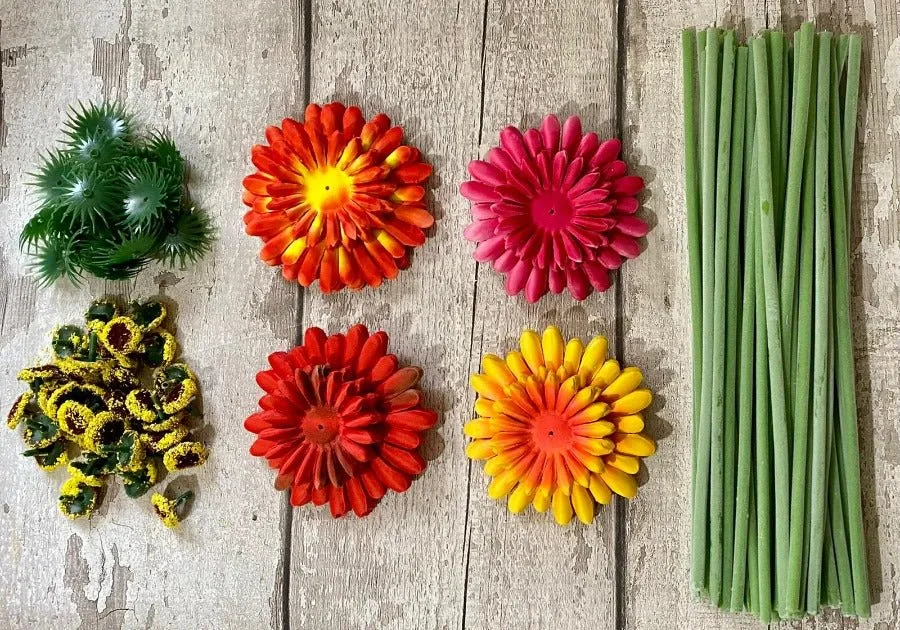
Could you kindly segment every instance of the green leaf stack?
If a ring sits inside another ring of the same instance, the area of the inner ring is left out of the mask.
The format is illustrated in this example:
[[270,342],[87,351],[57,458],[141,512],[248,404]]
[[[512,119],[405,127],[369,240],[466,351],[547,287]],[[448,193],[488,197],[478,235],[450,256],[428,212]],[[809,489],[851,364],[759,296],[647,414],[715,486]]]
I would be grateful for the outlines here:
[[120,103],[73,107],[64,126],[65,136],[60,147],[49,151],[31,177],[31,186],[36,192],[41,206],[21,231],[20,246],[34,256],[33,270],[41,285],[48,285],[64,277],[77,284],[87,274],[111,280],[132,278],[155,259],[171,266],[195,262],[210,249],[213,233],[209,217],[191,204],[185,185],[185,162],[172,140],[159,132],[140,138],[135,132],[132,118]]
[[734,32],[713,28],[683,32],[685,183],[692,300],[694,409],[692,489],[692,584],[695,592],[720,608],[751,612],[765,622],[816,613],[824,606],[839,607],[845,615],[869,616],[870,601],[862,511],[855,380],[850,315],[849,220],[861,58],[860,36],[818,32],[807,22],[790,39],[784,32],[764,32],[742,46]]

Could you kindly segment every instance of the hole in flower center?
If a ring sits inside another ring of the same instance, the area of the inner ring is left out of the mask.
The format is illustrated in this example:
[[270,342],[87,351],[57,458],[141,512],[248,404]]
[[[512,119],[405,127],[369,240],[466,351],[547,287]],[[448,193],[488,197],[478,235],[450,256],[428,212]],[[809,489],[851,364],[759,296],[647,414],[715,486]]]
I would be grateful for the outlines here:
[[533,221],[535,225],[548,231],[555,231],[567,228],[574,214],[574,210],[568,197],[564,192],[553,190],[541,191],[531,202],[529,209]]
[[533,441],[538,449],[546,453],[553,453],[568,450],[572,437],[572,432],[567,420],[564,416],[555,412],[545,411],[533,419],[531,430]]
[[316,212],[331,212],[339,210],[347,203],[352,195],[353,183],[352,177],[342,170],[331,166],[326,166],[309,172],[304,178],[304,193],[311,208]]
[[332,442],[339,432],[341,424],[341,417],[339,413],[331,407],[323,406],[318,406],[308,410],[301,421],[301,429],[306,439],[313,443],[323,445]]

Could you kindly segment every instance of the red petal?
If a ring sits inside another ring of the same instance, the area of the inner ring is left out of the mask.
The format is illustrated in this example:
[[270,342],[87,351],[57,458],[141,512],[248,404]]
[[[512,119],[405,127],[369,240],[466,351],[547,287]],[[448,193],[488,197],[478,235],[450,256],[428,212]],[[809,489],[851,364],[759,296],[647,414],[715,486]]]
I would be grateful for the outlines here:
[[355,371],[357,375],[365,375],[369,373],[376,364],[378,360],[384,356],[388,345],[388,337],[385,332],[379,331],[369,337],[364,343],[356,360]]
[[371,379],[377,383],[386,379],[398,369],[398,361],[395,355],[385,355],[378,360],[373,367],[371,373]]
[[389,397],[403,392],[415,386],[422,376],[422,370],[417,367],[405,367],[393,373],[377,387],[376,391],[385,396]]
[[398,493],[403,493],[410,487],[411,483],[410,478],[398,471],[382,459],[377,458],[372,461],[372,469],[378,477],[381,482],[388,488]]
[[426,467],[426,463],[424,459],[414,452],[393,446],[389,444],[384,444],[381,449],[381,454],[388,463],[408,475],[417,475],[424,471]]
[[437,421],[437,414],[433,410],[427,409],[412,409],[388,414],[385,419],[386,423],[393,428],[397,428],[415,431],[424,431],[434,426]]

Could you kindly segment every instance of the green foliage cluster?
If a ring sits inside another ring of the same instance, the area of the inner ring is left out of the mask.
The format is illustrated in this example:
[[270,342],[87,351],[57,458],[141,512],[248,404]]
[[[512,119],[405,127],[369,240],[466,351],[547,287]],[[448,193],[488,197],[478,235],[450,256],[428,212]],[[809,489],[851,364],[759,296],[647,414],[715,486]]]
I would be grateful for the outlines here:
[[20,246],[34,256],[33,270],[41,285],[48,285],[65,276],[77,285],[86,273],[103,279],[120,280],[134,277],[153,260],[163,261],[171,266],[196,262],[211,246],[213,230],[209,217],[190,203],[185,186],[185,162],[172,140],[163,134],[154,132],[143,138],[135,135],[132,116],[119,103],[73,107],[65,124],[63,144],[45,155],[42,163],[32,175],[31,185],[39,195],[41,206],[21,231]]

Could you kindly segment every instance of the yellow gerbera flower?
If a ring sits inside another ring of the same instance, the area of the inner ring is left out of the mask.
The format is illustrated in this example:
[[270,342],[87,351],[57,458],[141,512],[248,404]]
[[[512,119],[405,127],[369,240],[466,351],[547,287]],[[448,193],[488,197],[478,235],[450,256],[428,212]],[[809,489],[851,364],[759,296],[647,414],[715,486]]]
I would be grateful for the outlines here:
[[608,342],[603,336],[594,337],[586,346],[577,338],[566,342],[557,328],[550,325],[542,335],[527,329],[520,338],[520,349],[509,353],[505,360],[490,354],[483,357],[482,372],[471,376],[471,385],[479,395],[475,407],[477,418],[465,425],[465,433],[474,440],[466,447],[469,458],[486,461],[485,472],[492,479],[488,491],[491,497],[498,500],[508,496],[508,509],[517,514],[532,505],[539,513],[551,509],[558,524],[565,525],[575,516],[585,524],[593,521],[596,504],[609,504],[613,493],[632,499],[638,490],[635,478],[641,458],[654,454],[656,444],[641,432],[644,426],[640,412],[652,403],[651,391],[640,387],[643,378],[639,368],[621,368],[616,360],[607,358]]

